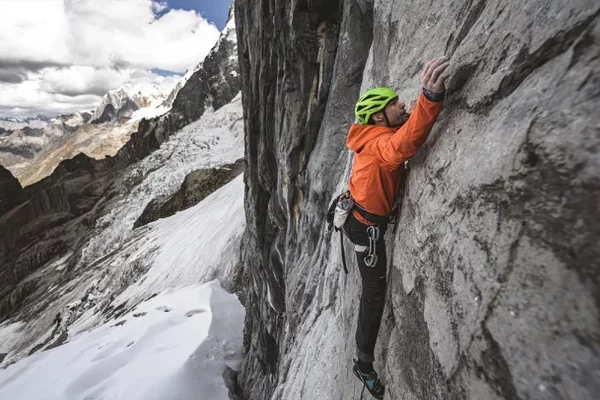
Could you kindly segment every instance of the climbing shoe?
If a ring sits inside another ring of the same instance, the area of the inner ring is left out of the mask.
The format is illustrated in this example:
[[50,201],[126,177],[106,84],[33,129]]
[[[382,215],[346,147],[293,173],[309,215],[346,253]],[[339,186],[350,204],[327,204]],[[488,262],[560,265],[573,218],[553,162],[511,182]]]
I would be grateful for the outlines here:
[[379,379],[376,372],[374,371],[364,374],[359,368],[357,364],[358,360],[354,359],[353,372],[356,377],[363,383],[363,390],[361,394],[361,400],[365,389],[366,388],[373,397],[377,399],[383,399],[385,388]]

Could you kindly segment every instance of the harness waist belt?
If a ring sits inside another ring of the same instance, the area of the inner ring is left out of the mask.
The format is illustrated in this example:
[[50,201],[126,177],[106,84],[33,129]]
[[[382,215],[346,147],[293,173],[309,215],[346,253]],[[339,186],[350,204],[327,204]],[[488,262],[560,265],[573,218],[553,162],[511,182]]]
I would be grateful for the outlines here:
[[374,223],[378,225],[388,223],[389,221],[389,217],[387,216],[382,216],[375,214],[371,213],[355,202],[354,204],[355,206],[354,208],[358,211],[360,215],[368,221]]

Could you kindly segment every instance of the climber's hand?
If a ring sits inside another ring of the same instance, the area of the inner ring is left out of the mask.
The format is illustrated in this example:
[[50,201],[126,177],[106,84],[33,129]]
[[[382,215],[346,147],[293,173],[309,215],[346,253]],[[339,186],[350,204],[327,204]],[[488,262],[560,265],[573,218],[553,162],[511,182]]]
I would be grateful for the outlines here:
[[428,61],[422,74],[422,80],[423,88],[435,93],[445,93],[445,87],[444,83],[448,75],[447,69],[449,65],[449,59],[446,57],[441,57]]

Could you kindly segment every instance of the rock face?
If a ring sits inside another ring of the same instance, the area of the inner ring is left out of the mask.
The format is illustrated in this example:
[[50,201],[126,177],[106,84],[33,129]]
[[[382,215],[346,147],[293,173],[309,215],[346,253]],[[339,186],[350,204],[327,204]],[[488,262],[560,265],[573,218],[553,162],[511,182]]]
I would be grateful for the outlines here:
[[123,105],[118,110],[111,104],[106,105],[101,115],[90,123],[97,124],[115,122],[125,118],[129,118],[139,107],[136,103],[128,99],[123,103]]
[[23,198],[23,194],[21,186],[16,178],[8,170],[1,166],[0,167],[0,186],[2,189],[0,192],[0,216],[13,208],[21,202]]
[[[183,88],[177,96],[175,102],[178,106],[164,116],[140,121],[137,130],[115,156],[97,160],[80,153],[72,159],[62,161],[50,176],[24,189],[6,169],[0,167],[0,322],[20,308],[31,307],[34,295],[42,295],[51,284],[40,274],[34,274],[42,267],[51,268],[50,261],[65,258],[72,269],[82,255],[82,247],[90,230],[96,226],[100,217],[110,212],[111,200],[121,191],[123,184],[134,188],[136,183],[121,177],[124,168],[149,155],[174,133],[201,115],[207,107],[215,107],[222,102],[230,102],[239,90],[239,74],[237,68],[237,48],[228,35],[221,38],[205,63],[214,71],[231,69],[236,74],[214,77],[199,70],[195,73],[206,77],[207,89],[201,96]],[[190,79],[187,84],[198,85],[199,79]],[[66,280],[70,277],[68,273],[58,279]],[[226,65],[220,66],[218,61],[223,59]]]
[[181,187],[177,192],[170,196],[162,198],[156,198],[149,203],[142,214],[135,223],[133,227],[137,228],[144,225],[161,218],[165,218],[175,214],[176,212],[184,210],[197,204],[212,193],[232,180],[241,173],[243,172],[244,163],[243,159],[233,164],[229,164],[218,168],[213,168],[201,169],[194,171],[187,175]]
[[232,13],[234,9],[230,9],[229,21],[222,33],[215,50],[210,53],[204,60],[201,67],[189,78],[185,85],[178,93],[173,103],[173,110],[186,116],[186,122],[190,122],[199,118],[204,109],[210,107],[217,109],[228,103],[240,90],[240,81],[237,54],[237,42],[234,19]]
[[600,7],[596,2],[504,1],[467,1],[422,7],[421,3],[366,0],[331,2],[244,0],[235,3],[246,132],[247,229],[242,248],[246,305],[245,358],[239,379],[243,392],[241,399],[357,399],[362,389],[350,371],[360,285],[356,266],[347,277],[341,272],[338,236],[325,231],[324,216],[330,198],[346,187],[352,158],[345,149],[345,138],[358,94],[372,86],[396,87],[403,102],[416,98],[420,91],[420,74],[427,60],[444,54],[453,58],[445,108],[425,145],[410,163],[398,225],[388,231],[388,287],[386,308],[377,346],[375,365],[387,386],[386,399],[594,399],[600,391],[600,261],[598,206],[600,199],[599,129]]

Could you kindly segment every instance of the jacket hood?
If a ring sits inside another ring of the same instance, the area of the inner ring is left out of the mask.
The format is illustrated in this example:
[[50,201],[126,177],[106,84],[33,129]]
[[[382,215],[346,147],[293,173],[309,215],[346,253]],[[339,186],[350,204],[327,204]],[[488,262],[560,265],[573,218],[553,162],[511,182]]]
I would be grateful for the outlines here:
[[388,133],[392,133],[396,130],[387,127],[375,125],[367,125],[353,124],[350,128],[347,139],[347,147],[355,153],[359,153],[368,142],[382,134]]

